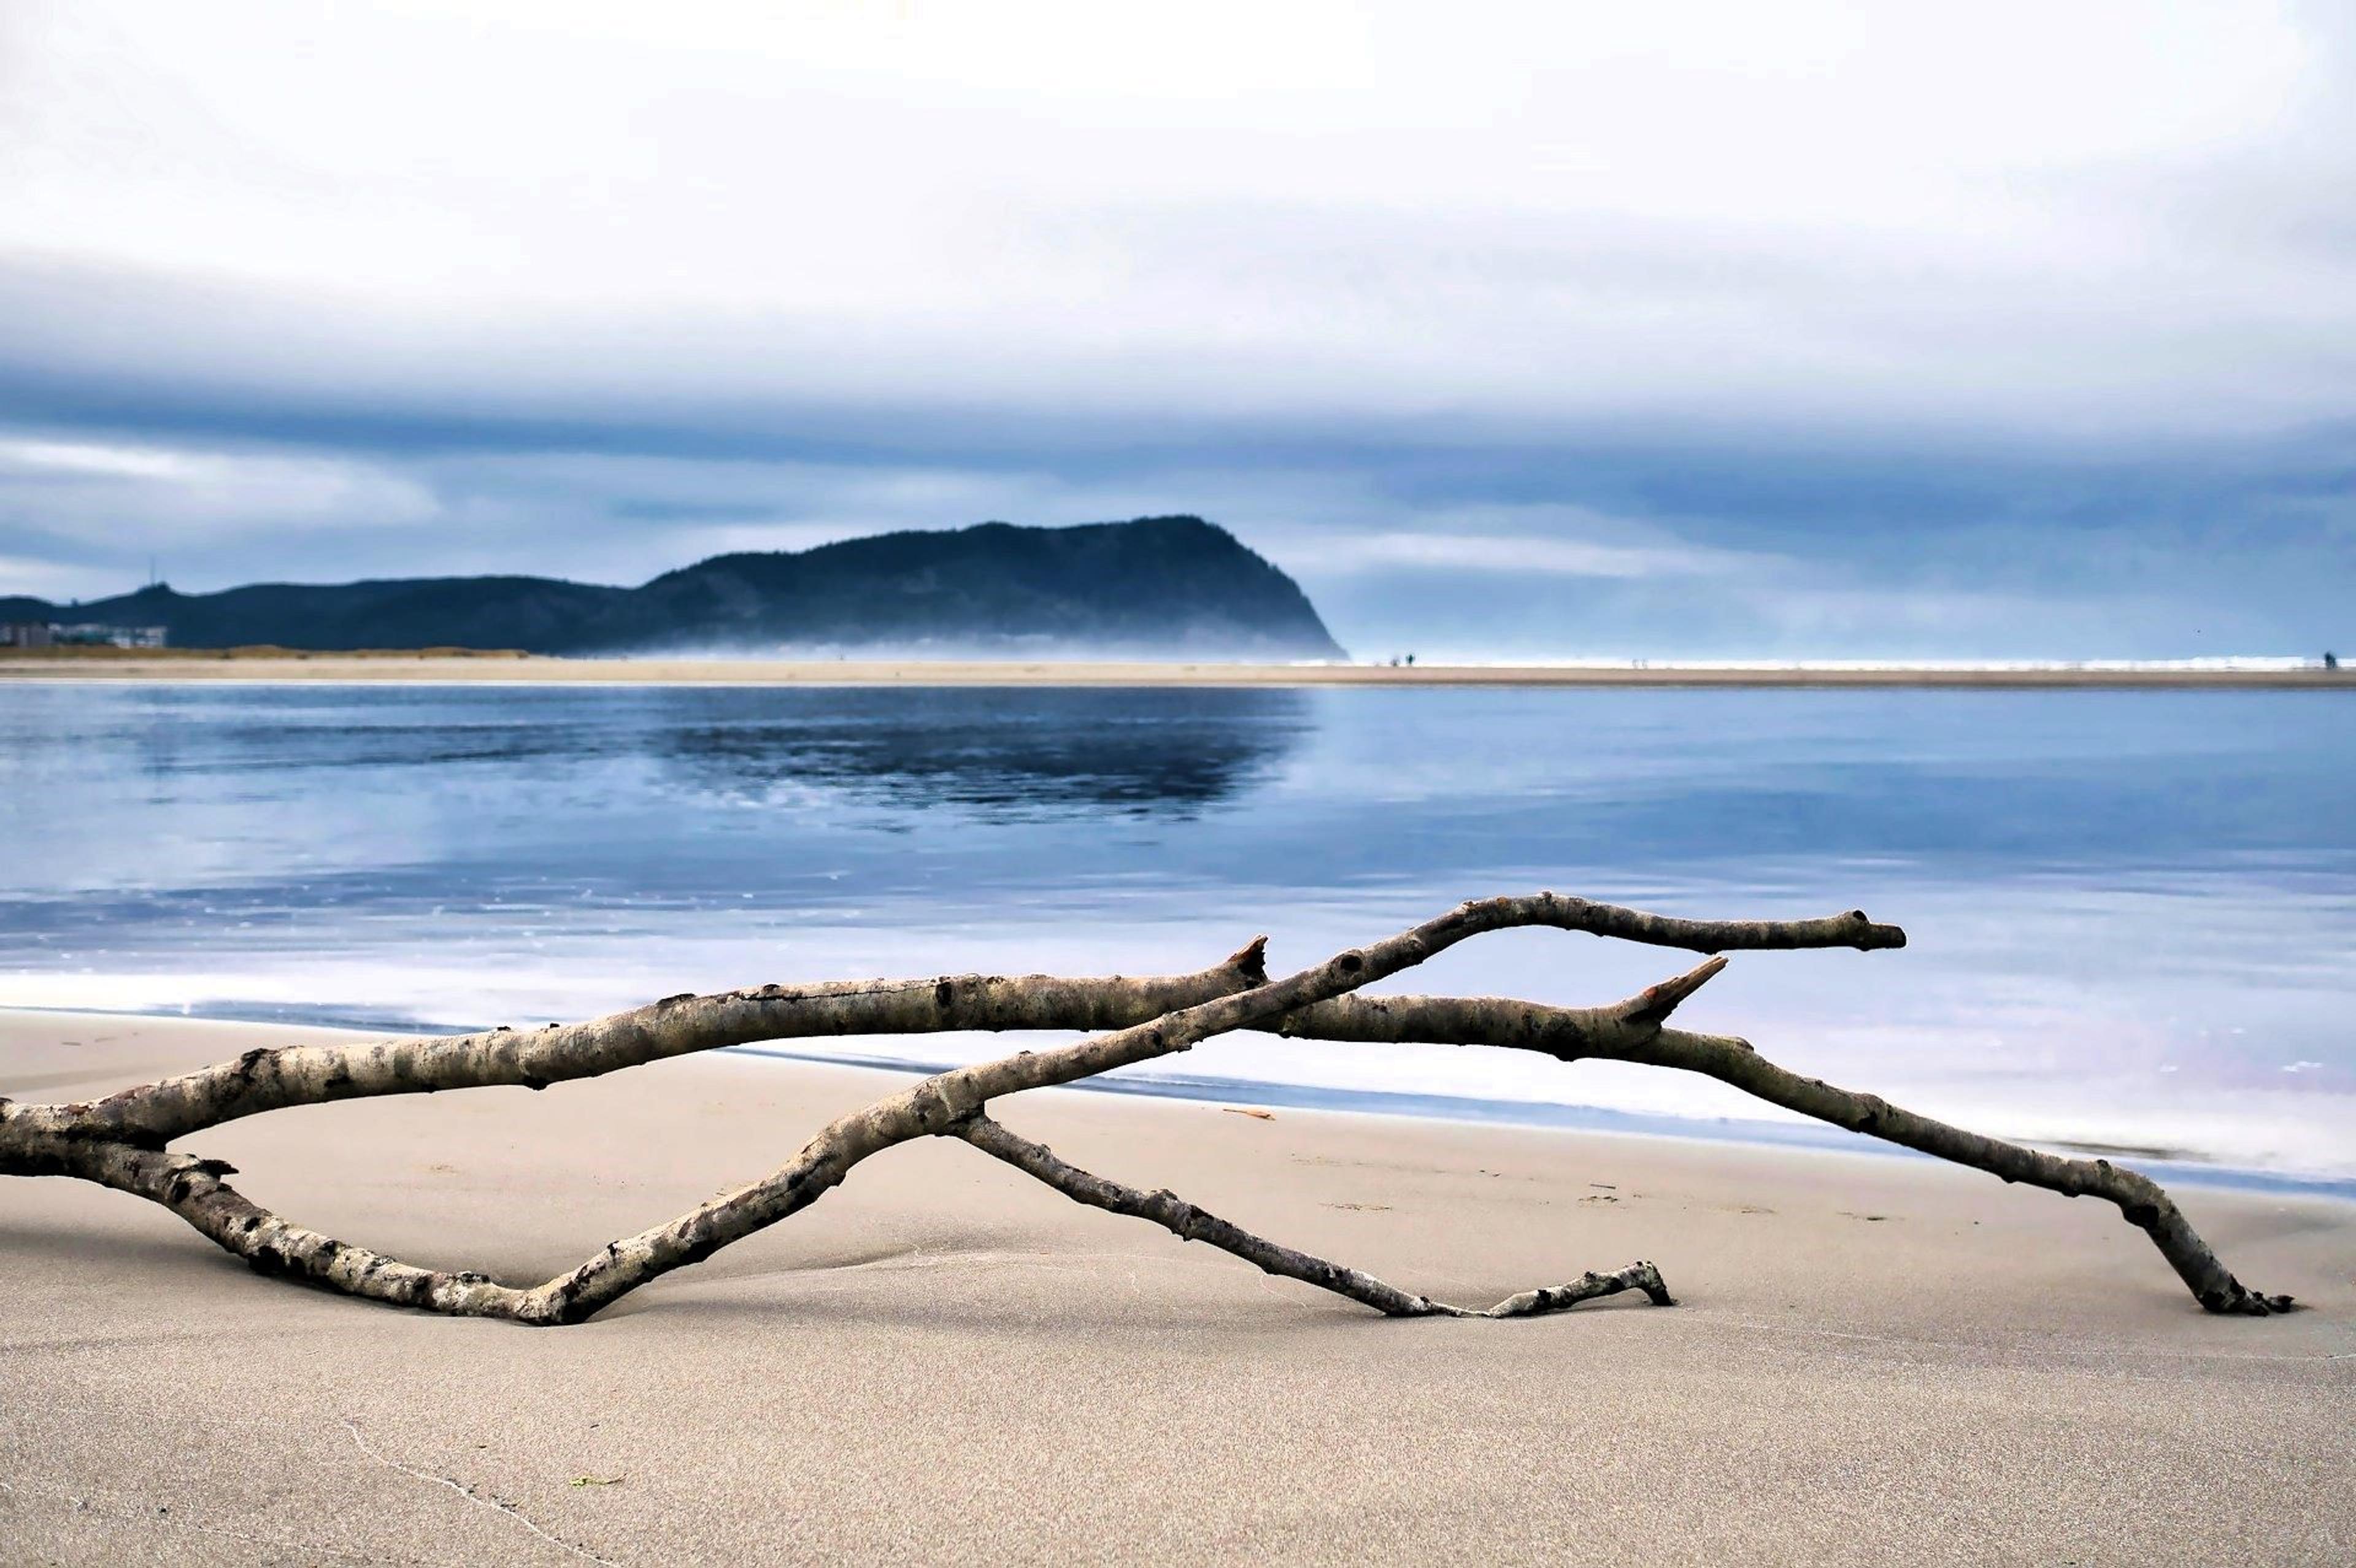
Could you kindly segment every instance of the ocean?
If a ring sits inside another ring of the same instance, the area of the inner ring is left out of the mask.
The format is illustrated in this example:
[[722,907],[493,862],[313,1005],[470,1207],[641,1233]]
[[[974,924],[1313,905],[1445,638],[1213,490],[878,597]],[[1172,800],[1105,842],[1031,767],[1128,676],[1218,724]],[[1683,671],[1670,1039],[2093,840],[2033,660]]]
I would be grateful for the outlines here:
[[[0,1004],[424,1029],[573,1020],[675,993],[846,976],[1193,970],[1265,933],[1280,971],[1401,928],[1468,897],[1544,888],[1687,916],[1788,918],[1860,908],[1911,933],[1903,952],[1740,954],[1678,1021],[1746,1038],[1783,1065],[1989,1133],[2254,1179],[2356,1181],[2356,711],[2339,692],[1544,689],[1013,689],[54,683],[0,686]],[[1713,1083],[1653,1070],[1445,1048],[1324,1046],[1247,1034],[1124,1073],[1131,1092],[1863,1147]],[[1532,931],[1474,941],[1388,987],[1604,1003],[1687,966],[1683,955]],[[962,1036],[781,1042],[769,1052],[935,1066],[994,1054],[1021,1041]]]

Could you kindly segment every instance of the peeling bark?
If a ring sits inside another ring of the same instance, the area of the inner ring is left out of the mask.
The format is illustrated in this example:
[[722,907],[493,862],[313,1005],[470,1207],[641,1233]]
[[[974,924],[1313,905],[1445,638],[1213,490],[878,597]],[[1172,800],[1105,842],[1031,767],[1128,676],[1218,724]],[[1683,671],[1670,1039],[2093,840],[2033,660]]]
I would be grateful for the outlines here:
[[[1494,998],[1366,998],[1355,993],[1476,934],[1540,925],[1691,951],[1903,946],[1904,933],[1856,912],[1801,922],[1689,922],[1547,893],[1475,901],[1407,932],[1270,982],[1260,939],[1210,970],[1162,977],[961,976],[783,987],[680,997],[572,1027],[265,1051],[86,1104],[20,1106],[0,1099],[0,1174],[74,1176],[156,1201],[252,1266],[370,1299],[448,1314],[557,1325],[584,1319],[623,1295],[809,1207],[870,1155],[924,1136],[958,1136],[1082,1201],[1141,1218],[1394,1316],[1535,1316],[1633,1287],[1667,1305],[1666,1286],[1647,1263],[1533,1291],[1478,1310],[1440,1303],[1260,1239],[1166,1193],[1143,1194],[1073,1168],[983,1115],[991,1100],[1188,1050],[1202,1040],[1245,1028],[1344,1041],[1420,1040],[1531,1050],[1568,1061],[1595,1055],[1705,1072],[1804,1114],[2058,1191],[2099,1193],[2144,1228],[2211,1311],[2261,1313],[2288,1309],[2289,1298],[2248,1292],[2217,1261],[2156,1183],[2104,1161],[2071,1161],[1981,1137],[1774,1068],[1740,1041],[1665,1029],[1668,1014],[1725,965],[1720,956],[1613,1007],[1576,1010]],[[1070,1029],[1102,1031],[1082,1041],[940,1073],[830,1124],[779,1170],[653,1229],[609,1243],[572,1271],[532,1287],[509,1286],[476,1273],[422,1269],[287,1222],[227,1185],[230,1168],[165,1147],[194,1132],[269,1110],[359,1097],[493,1085],[543,1087],[686,1053],[757,1040],[878,1033]]]

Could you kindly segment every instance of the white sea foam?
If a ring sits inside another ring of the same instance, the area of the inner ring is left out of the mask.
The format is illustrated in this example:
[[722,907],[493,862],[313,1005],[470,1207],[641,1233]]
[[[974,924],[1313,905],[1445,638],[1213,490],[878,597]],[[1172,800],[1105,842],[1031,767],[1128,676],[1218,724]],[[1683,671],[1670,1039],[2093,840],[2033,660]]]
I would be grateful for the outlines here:
[[[1859,703],[1800,692],[1773,701],[1596,693],[1569,712],[1554,694],[1505,688],[1404,705],[1381,693],[802,691],[33,688],[0,689],[10,885],[0,891],[0,1004],[409,1025],[533,1025],[614,1012],[667,994],[833,976],[978,972],[1146,973],[1198,967],[1266,931],[1278,965],[1307,962],[1483,893],[1549,887],[1687,915],[1802,915],[1861,905],[1912,933],[1905,953],[1743,955],[1686,1009],[1693,1028],[1744,1034],[1785,1065],[2003,1136],[2189,1149],[2234,1167],[2356,1173],[2356,1040],[2347,1029],[2356,941],[2356,825],[2343,810],[2356,733],[2236,696]],[[1139,1072],[1527,1106],[1587,1105],[1753,1124],[1778,1114],[1721,1087],[1679,1075],[1488,1051],[1335,1047],[1241,1038]],[[1536,932],[1504,933],[1442,954],[1408,988],[1583,1005],[1627,995],[1684,965],[1681,955]],[[1007,1040],[923,1037],[803,1044],[924,1063],[996,1053]]]

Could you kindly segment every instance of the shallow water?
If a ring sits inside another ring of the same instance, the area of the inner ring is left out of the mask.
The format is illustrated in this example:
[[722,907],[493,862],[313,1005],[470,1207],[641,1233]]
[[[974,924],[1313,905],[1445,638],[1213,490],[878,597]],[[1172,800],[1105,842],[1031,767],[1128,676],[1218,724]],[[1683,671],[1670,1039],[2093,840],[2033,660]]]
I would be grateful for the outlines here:
[[[1690,1027],[1744,1035],[1784,1064],[1999,1134],[2142,1149],[2271,1170],[2356,1176],[2356,711],[2339,692],[867,689],[552,687],[104,686],[58,682],[0,688],[0,1004],[460,1025],[581,1018],[668,994],[788,978],[974,970],[1151,971],[1199,967],[1264,930],[1280,967],[1390,932],[1471,895],[1544,887],[1687,915],[1791,917],[1862,907],[1911,931],[1905,952],[1743,955],[1685,1011]],[[1758,1118],[1776,1114],[1720,1086],[1632,1068],[1438,1049],[1316,1046],[1243,1036],[1144,1073],[1392,1092],[1409,1108],[1583,1106],[1655,1116]],[[1578,1004],[1613,999],[1682,966],[1677,955],[1522,932],[1455,949],[1399,988],[1494,991]],[[908,1061],[967,1060],[1003,1042],[940,1037],[818,1043]]]

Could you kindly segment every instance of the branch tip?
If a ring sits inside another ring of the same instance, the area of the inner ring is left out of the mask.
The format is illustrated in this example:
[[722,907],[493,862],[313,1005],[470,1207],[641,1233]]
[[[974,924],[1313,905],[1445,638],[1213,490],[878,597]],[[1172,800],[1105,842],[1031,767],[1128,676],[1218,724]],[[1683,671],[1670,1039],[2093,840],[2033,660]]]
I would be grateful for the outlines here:
[[1727,957],[1718,954],[1684,974],[1656,984],[1624,1004],[1624,1017],[1631,1022],[1657,1024],[1665,1019],[1681,1004],[1728,965]]
[[1255,984],[1264,983],[1267,977],[1266,955],[1268,937],[1263,934],[1255,937],[1226,960],[1226,966],[1236,969]]

